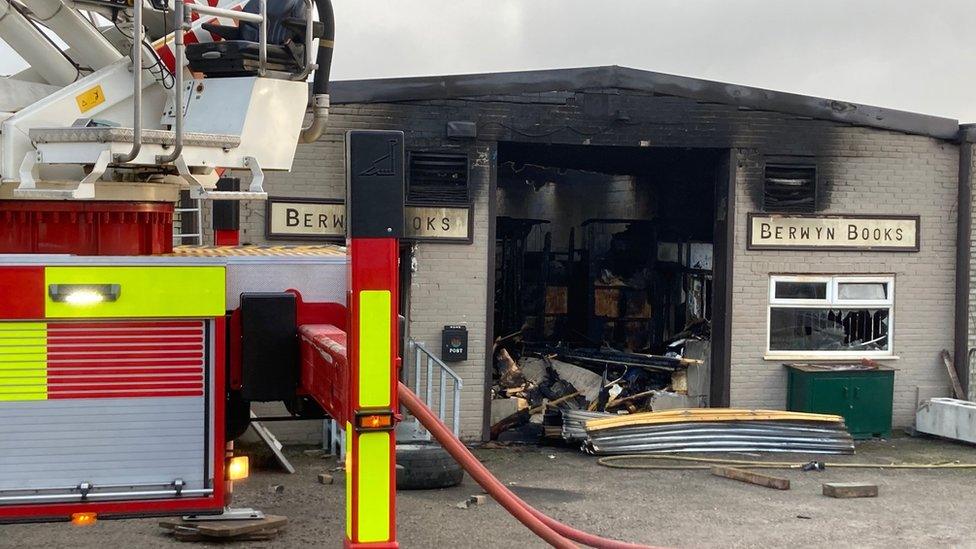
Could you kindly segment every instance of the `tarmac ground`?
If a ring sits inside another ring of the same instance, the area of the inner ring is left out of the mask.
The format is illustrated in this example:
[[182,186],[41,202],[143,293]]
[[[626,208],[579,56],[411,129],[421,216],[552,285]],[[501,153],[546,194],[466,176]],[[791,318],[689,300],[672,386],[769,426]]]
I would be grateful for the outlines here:
[[[704,470],[617,470],[598,465],[595,458],[568,448],[519,446],[475,451],[479,458],[503,481],[528,502],[563,522],[604,536],[651,545],[677,547],[976,547],[976,469],[934,470],[827,469],[823,471],[767,470],[762,472],[791,479],[792,489],[783,492],[712,476]],[[273,541],[219,544],[224,547],[273,548],[342,547],[344,507],[343,474],[335,471],[335,484],[319,484],[317,474],[333,470],[337,461],[296,448],[287,451],[298,472],[292,476],[269,469],[252,468],[251,478],[236,487],[235,504],[289,517],[288,527]],[[491,500],[462,510],[457,504],[482,490],[467,476],[461,486],[445,490],[401,492],[398,498],[398,534],[402,548],[509,548],[546,546]],[[154,519],[120,521],[102,520],[91,526],[79,527],[64,523],[0,526],[0,548],[66,547],[111,549],[213,546],[201,543],[187,545],[167,537]],[[856,456],[818,457],[830,461],[885,463],[898,462],[976,462],[976,447],[928,438],[897,437],[892,440],[858,443]],[[880,496],[867,499],[834,499],[821,495],[822,482],[856,482],[877,483]],[[715,457],[805,462],[817,456],[735,454]]]

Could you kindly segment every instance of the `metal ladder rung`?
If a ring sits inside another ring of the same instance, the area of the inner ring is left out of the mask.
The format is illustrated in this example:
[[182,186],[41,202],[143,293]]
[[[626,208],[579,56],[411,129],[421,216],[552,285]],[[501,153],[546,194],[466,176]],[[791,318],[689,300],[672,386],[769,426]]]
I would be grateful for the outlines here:
[[[195,200],[196,207],[186,207],[174,208],[174,213],[178,213],[180,221],[179,228],[174,222],[173,229],[174,231],[173,235],[174,245],[181,245],[187,240],[196,240],[192,244],[203,245],[202,207],[203,208],[201,200]],[[176,233],[177,228],[182,230],[184,226],[184,222],[189,221],[189,218],[193,218],[197,228],[197,231],[193,233]]]

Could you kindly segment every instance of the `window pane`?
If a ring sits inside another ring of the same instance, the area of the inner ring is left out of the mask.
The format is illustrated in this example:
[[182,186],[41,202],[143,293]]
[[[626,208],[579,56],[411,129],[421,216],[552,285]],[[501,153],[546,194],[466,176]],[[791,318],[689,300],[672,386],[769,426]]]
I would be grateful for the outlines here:
[[889,349],[888,333],[890,309],[886,308],[858,309],[831,309],[771,308],[770,322],[770,351],[884,351]]
[[883,300],[887,299],[887,283],[880,282],[862,283],[838,283],[838,299],[853,300]]
[[775,288],[775,298],[780,299],[826,299],[827,289],[827,282],[793,282],[777,281]]

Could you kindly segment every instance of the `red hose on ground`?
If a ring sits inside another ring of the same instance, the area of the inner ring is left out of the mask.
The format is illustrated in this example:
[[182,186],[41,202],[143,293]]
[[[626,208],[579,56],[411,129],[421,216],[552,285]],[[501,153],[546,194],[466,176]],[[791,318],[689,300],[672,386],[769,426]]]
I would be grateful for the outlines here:
[[531,513],[560,534],[568,538],[593,548],[602,549],[659,549],[654,547],[609,539],[594,535],[584,531],[573,528],[554,519],[532,507],[516,496],[514,497]]
[[[446,451],[450,453],[489,494],[535,534],[554,547],[569,549],[576,549],[575,545],[543,522],[522,506],[503,484],[491,475],[486,469],[468,468],[468,461],[473,460],[480,465],[462,444],[459,449],[456,445],[440,442]],[[400,383],[399,388],[400,402],[440,441],[442,437],[452,438],[460,444],[450,431],[443,425],[413,392]]]
[[607,539],[575,529],[552,518],[529,506],[496,478],[491,473],[454,435],[412,391],[401,383],[398,389],[400,401],[428,430],[442,446],[491,496],[517,519],[550,544],[557,547],[573,547],[568,539],[599,549],[654,549],[648,546],[634,544]]

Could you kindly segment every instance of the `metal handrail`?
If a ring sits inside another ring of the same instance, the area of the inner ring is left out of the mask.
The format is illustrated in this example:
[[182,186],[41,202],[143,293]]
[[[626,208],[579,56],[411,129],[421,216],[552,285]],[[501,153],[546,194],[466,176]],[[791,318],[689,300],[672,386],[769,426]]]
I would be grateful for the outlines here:
[[143,0],[134,0],[133,5],[133,40],[131,53],[134,91],[133,96],[133,143],[129,153],[116,155],[115,162],[124,163],[134,160],[141,151],[142,143],[142,78],[143,66],[142,59],[144,35],[143,20]]
[[173,151],[169,154],[157,156],[157,163],[167,163],[175,161],[182,153],[184,145],[183,125],[184,81],[185,50],[184,45],[184,34],[187,27],[184,6],[184,0],[175,0],[174,11],[174,28],[176,29],[174,39],[174,109],[174,128],[175,138]]
[[[460,399],[463,386],[462,378],[442,361],[434,355],[419,342],[410,339],[410,344],[415,350],[414,359],[414,369],[415,393],[423,396],[427,405],[432,406],[434,371],[435,364],[439,369],[439,397],[437,405],[438,415],[441,421],[446,421],[446,389],[448,377],[453,381],[452,410],[452,429],[456,437],[460,435]],[[426,358],[426,387],[422,388],[422,374],[421,363]]]
[[257,15],[248,12],[212,7],[206,4],[186,4],[185,8],[191,12],[195,11],[202,14],[242,21],[250,22],[259,24],[259,76],[266,76],[267,56],[267,0],[259,0],[259,14]]

